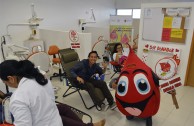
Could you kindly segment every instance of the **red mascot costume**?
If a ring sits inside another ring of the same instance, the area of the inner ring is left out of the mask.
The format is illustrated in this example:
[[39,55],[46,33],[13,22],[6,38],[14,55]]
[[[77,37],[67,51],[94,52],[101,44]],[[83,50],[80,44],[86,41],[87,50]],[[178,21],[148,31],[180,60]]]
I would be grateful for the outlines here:
[[156,114],[159,108],[160,102],[159,80],[159,79],[156,75],[151,69],[151,68],[141,61],[133,51],[130,47],[130,52],[128,57],[126,60],[123,68],[117,82],[117,89],[115,97],[116,97],[116,102],[119,110],[125,115],[126,115],[127,119],[132,119],[135,117],[145,118],[146,120],[146,126],[152,126],[152,116]]

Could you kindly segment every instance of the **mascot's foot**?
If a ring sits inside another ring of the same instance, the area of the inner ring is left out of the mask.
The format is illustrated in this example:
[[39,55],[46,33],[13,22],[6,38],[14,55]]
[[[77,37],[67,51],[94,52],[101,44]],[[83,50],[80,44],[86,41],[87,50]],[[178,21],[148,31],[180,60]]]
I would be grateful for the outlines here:
[[127,120],[132,120],[134,117],[135,116],[126,116]]
[[148,117],[146,120],[146,126],[152,126],[152,117]]

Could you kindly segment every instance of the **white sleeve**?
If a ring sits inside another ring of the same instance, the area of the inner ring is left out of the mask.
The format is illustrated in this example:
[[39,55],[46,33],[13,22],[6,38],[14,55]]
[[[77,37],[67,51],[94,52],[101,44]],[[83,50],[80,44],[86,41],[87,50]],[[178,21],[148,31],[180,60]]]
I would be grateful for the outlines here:
[[113,60],[115,61],[117,53],[114,53],[113,56]]
[[130,49],[128,48],[123,48],[123,54],[124,56],[128,56],[130,52]]
[[10,110],[14,117],[14,126],[32,126],[32,119],[30,110],[27,105],[27,104],[24,103],[18,100],[14,100],[14,101],[10,103]]

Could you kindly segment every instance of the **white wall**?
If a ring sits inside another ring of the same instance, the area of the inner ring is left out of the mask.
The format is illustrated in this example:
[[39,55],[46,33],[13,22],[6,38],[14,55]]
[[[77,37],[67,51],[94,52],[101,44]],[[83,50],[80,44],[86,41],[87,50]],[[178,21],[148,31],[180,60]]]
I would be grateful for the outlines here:
[[[31,16],[31,3],[35,3],[35,10],[38,16],[39,17],[43,17],[44,19],[40,24],[39,28],[45,29],[43,28],[49,29],[66,31],[72,29],[74,29],[78,31],[82,31],[79,25],[78,24],[78,19],[83,18],[89,18],[91,17],[90,13],[90,9],[93,8],[96,19],[96,23],[92,24],[87,24],[87,26],[98,27],[107,27],[109,24],[109,16],[115,14],[115,0],[0,0],[0,18],[1,16],[0,25],[0,34],[1,36],[6,34],[6,27],[8,24],[17,23],[27,23],[28,20]],[[12,26],[14,27],[9,27],[9,32],[11,35],[14,42],[21,44],[24,40],[28,39],[31,32],[29,28],[25,26]]]
[[101,36],[103,36],[104,41],[105,40],[109,40],[110,37],[108,36],[110,36],[109,31],[110,30],[109,27],[85,27],[85,30],[82,32],[87,33],[92,33],[92,41],[91,39],[92,43],[92,47],[97,41],[98,43],[98,38]]
[[127,9],[130,8],[141,8],[141,3],[160,3],[175,2],[194,2],[194,0],[116,0],[115,3],[116,8],[120,9],[127,8]]
[[[77,31],[81,31],[81,29],[79,25],[78,24],[78,19],[83,18],[90,18],[90,9],[93,8],[96,19],[96,23],[92,24],[88,24],[85,26],[98,27],[108,27],[109,25],[109,16],[115,14],[115,0],[0,0],[0,36],[7,34],[7,30],[6,28],[8,24],[23,23],[27,23],[29,18],[31,18],[31,3],[35,3],[35,10],[38,16],[44,18],[44,19],[40,24],[39,28],[42,29],[48,29],[66,31],[73,29]],[[13,27],[9,27],[9,34],[11,35],[12,39],[13,42],[20,45],[23,45],[23,41],[27,40],[30,36],[31,31],[29,27],[25,26],[11,26]],[[0,61],[2,61],[2,55],[0,50]],[[60,45],[60,40],[58,44]],[[0,86],[2,86],[1,84],[0,82]],[[52,42],[55,43],[57,42]]]
[[[58,49],[70,48],[71,46],[71,42],[69,38],[69,31],[60,31],[44,29],[40,29],[40,39],[44,41],[45,43],[45,50],[48,50],[50,45],[54,45],[53,44],[58,46],[60,48]],[[79,56],[80,60],[85,59],[87,58],[88,54],[91,50],[92,45],[91,40],[91,33],[80,33],[78,32],[80,47],[81,48],[77,49],[76,50]]]

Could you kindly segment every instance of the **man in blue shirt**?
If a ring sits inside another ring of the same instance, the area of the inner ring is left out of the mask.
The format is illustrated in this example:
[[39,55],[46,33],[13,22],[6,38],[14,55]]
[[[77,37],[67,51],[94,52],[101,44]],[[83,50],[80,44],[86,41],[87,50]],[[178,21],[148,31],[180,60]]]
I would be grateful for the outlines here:
[[112,96],[107,86],[106,82],[105,82],[102,80],[97,80],[92,77],[96,74],[102,75],[105,72],[107,64],[102,64],[104,68],[104,70],[96,64],[96,61],[98,57],[98,55],[96,51],[93,51],[88,54],[88,59],[85,59],[81,61],[77,64],[71,69],[71,73],[74,78],[76,78],[78,84],[84,84],[87,89],[87,90],[94,101],[97,102],[97,105],[100,107],[101,107],[102,103],[98,103],[98,101],[99,101],[97,96],[94,93],[94,87],[93,89],[90,85],[92,84],[95,87],[100,89],[102,92],[104,96],[107,100],[111,109],[113,109],[117,106],[116,105]]

